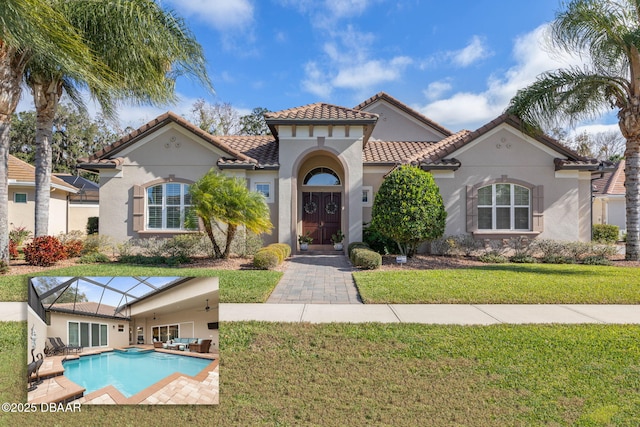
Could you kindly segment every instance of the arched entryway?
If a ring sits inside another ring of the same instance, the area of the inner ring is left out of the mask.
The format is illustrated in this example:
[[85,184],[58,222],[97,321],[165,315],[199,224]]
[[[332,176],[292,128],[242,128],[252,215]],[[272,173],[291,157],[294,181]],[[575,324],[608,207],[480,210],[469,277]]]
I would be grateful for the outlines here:
[[317,154],[303,162],[299,171],[298,181],[299,185],[299,232],[303,235],[308,235],[313,238],[312,245],[332,245],[331,236],[343,229],[344,213],[343,195],[344,183],[344,172],[342,166],[333,156],[326,154]]

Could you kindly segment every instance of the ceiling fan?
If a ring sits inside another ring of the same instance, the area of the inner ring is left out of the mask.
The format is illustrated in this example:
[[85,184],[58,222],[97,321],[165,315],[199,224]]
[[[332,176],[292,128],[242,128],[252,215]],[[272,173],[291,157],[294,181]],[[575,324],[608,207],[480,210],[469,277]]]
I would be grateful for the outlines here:
[[209,306],[208,299],[206,299],[206,304],[205,308],[201,310],[197,310],[197,311],[201,311],[208,312],[210,311],[211,307]]

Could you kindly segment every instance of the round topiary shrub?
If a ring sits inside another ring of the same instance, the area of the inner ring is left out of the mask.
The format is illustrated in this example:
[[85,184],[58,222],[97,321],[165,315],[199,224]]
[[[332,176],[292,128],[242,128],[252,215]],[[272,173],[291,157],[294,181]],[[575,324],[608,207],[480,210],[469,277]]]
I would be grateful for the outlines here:
[[67,255],[63,245],[55,236],[41,236],[33,239],[33,241],[24,247],[24,252],[25,260],[28,264],[36,266],[50,266],[61,260],[65,259]]
[[353,256],[354,260],[353,261],[355,266],[360,267],[364,269],[376,269],[380,267],[382,263],[382,256],[378,253],[369,249],[358,249],[353,251]]
[[279,263],[279,254],[275,250],[264,248],[257,252],[254,256],[253,263],[254,267],[265,270],[269,270],[275,268]]
[[292,249],[291,248],[288,244],[284,243],[275,243],[268,246],[278,248],[283,251],[284,257],[284,259],[288,258],[291,254]]
[[282,263],[286,257],[286,251],[282,248],[273,244],[269,245],[265,248],[272,251],[278,255],[278,264]]
[[356,249],[360,249],[364,248],[365,249],[369,249],[369,245],[363,242],[353,242],[348,245],[347,252],[349,258],[351,259],[353,250]]

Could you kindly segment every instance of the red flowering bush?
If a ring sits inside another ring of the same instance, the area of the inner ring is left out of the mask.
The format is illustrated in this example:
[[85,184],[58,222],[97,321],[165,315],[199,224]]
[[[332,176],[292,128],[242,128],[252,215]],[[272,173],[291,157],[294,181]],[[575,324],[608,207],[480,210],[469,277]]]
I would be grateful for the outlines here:
[[61,260],[68,258],[63,244],[56,237],[50,236],[41,236],[33,239],[34,240],[23,248],[24,252],[25,260],[28,264],[36,266],[50,266]]
[[9,243],[9,254],[11,259],[17,259],[19,256],[19,254],[16,243],[12,240],[10,240]]
[[84,244],[82,240],[75,239],[73,240],[64,241],[63,245],[66,253],[67,258],[77,257],[81,255],[80,254],[84,248]]

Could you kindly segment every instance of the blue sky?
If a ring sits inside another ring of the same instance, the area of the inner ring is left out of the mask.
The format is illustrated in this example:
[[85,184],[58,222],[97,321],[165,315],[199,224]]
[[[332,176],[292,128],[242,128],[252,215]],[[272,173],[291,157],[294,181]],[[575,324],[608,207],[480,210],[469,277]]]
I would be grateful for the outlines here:
[[[516,91],[530,83],[542,72],[579,63],[579,59],[554,57],[544,50],[544,29],[560,6],[560,0],[539,0],[522,5],[507,0],[222,0],[160,0],[163,5],[173,9],[185,19],[204,49],[216,95],[207,94],[201,86],[187,79],[180,79],[177,85],[180,101],[177,105],[156,108],[123,106],[120,110],[121,125],[137,127],[169,109],[188,118],[191,105],[200,97],[211,103],[230,103],[244,115],[256,106],[275,111],[321,101],[351,108],[379,91],[384,91],[453,131],[477,128],[501,114]],[[589,127],[600,130],[615,123],[615,116],[611,114]]]

